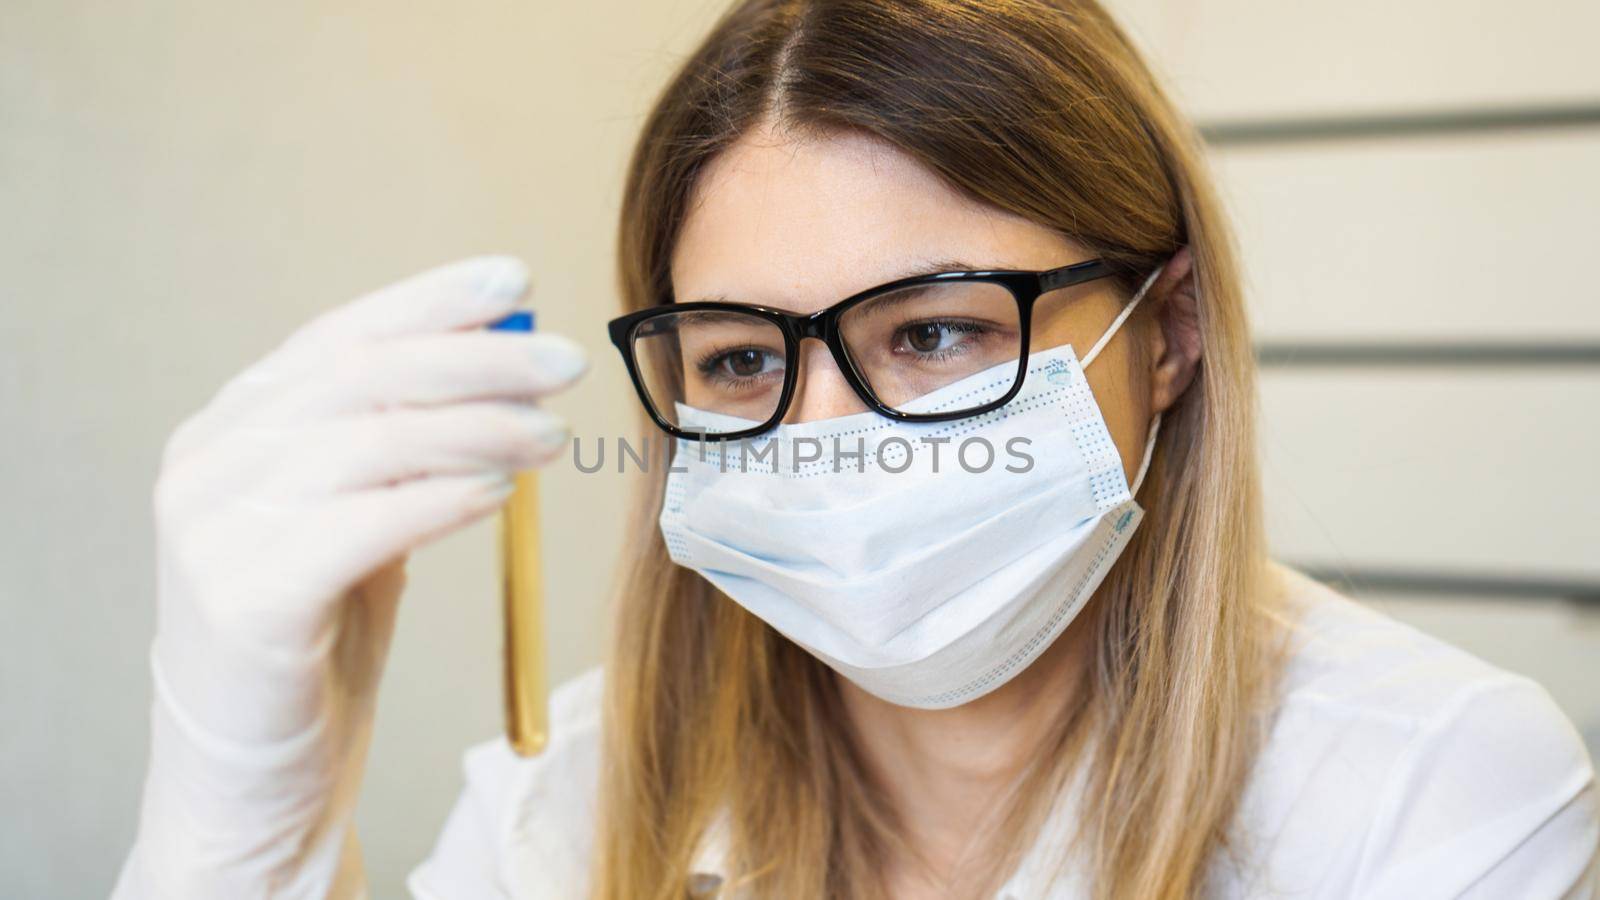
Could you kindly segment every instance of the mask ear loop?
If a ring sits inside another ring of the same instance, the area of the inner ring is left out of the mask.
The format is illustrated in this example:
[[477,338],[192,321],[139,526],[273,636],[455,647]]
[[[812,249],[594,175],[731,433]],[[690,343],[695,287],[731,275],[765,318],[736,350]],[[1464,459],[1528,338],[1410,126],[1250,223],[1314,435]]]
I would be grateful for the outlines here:
[[1148,433],[1142,461],[1130,488],[1130,497],[1136,496],[1145,478],[1153,458],[1153,453],[1162,420],[1162,414],[1158,412],[1153,418]]
[[1165,262],[1148,276],[1132,299],[1119,313],[1108,328],[1082,359],[1079,367],[1086,369],[1104,347],[1120,329],[1123,324],[1134,311],[1163,270]]
[[[1091,348],[1081,361],[1080,367],[1085,370],[1131,315],[1164,269],[1164,262],[1150,273],[1129,303],[1122,309],[1108,328]],[[1147,473],[1153,457],[1153,452],[1161,422],[1161,413],[1156,413],[1149,429],[1141,463],[1130,487],[1130,496],[1136,495]]]

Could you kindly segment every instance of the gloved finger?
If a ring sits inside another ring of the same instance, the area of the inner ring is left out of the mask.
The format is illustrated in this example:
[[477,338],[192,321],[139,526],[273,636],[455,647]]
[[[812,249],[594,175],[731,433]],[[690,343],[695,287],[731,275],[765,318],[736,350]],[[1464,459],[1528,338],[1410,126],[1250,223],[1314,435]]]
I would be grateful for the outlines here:
[[394,485],[341,494],[317,505],[299,525],[276,542],[274,559],[293,562],[281,571],[279,577],[295,582],[281,586],[287,596],[319,598],[338,597],[382,565],[429,542],[498,510],[511,492],[512,481],[503,475],[463,475],[422,478]]
[[219,438],[163,464],[154,484],[151,497],[154,520],[158,534],[170,537],[227,514],[232,503],[276,474],[282,467],[287,455],[294,451],[293,430],[264,428],[248,429],[236,428]]
[[370,292],[321,314],[289,336],[283,347],[290,355],[303,347],[338,349],[363,342],[405,335],[439,332],[483,325],[511,312],[527,289],[530,276],[525,265],[513,256],[487,255],[460,260],[430,269]]
[[266,480],[258,490],[293,496],[314,496],[375,487],[428,476],[491,473],[507,474],[548,463],[564,450],[570,433],[564,420],[553,413],[520,403],[486,402],[400,410],[343,417],[300,429],[293,442],[317,451],[297,453],[275,477]]
[[525,400],[544,396],[568,386],[587,370],[587,357],[580,344],[555,333],[527,334],[483,331],[409,337],[355,347],[325,367],[307,373],[262,408],[239,417],[240,424],[277,425],[402,406],[426,406],[477,400]]
[[510,472],[546,464],[565,448],[570,431],[559,416],[524,403],[501,401],[399,409],[334,418],[301,425],[239,427],[162,473],[155,488],[158,522],[169,534],[225,512],[226,504],[240,498],[301,499],[432,475]]
[[276,379],[255,377],[255,368],[251,367],[233,377],[218,390],[207,404],[180,422],[169,435],[162,449],[161,464],[163,469],[170,469],[215,438],[233,418],[249,404],[273,389],[281,389],[281,384]]
[[479,256],[431,269],[363,296],[319,316],[293,334],[270,353],[229,379],[203,408],[180,424],[170,437],[162,455],[165,463],[175,462],[217,434],[246,409],[281,388],[296,375],[355,341],[476,327],[492,322],[513,311],[528,285],[527,267],[511,256]]
[[281,347],[226,381],[204,407],[180,423],[169,438],[163,450],[163,466],[169,466],[191,454],[226,430],[252,407],[264,404],[271,396],[282,393],[290,385],[292,374],[315,364],[316,355],[307,346],[292,352]]

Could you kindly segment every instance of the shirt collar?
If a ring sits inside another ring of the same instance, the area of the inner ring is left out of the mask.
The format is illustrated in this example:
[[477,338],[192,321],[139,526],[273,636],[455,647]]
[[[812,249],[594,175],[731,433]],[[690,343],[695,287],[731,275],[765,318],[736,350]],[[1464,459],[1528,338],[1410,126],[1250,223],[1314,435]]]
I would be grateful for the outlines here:
[[[1079,874],[1071,868],[1061,866],[1062,852],[1068,847],[1075,818],[1071,814],[1076,807],[1076,790],[1069,789],[1057,797],[1038,835],[1016,870],[996,893],[995,900],[1045,900],[1086,895],[1078,884]],[[693,897],[714,897],[716,889],[727,879],[729,868],[729,828],[727,811],[723,809],[700,840],[690,869],[690,890]],[[1063,881],[1054,880],[1059,873]]]

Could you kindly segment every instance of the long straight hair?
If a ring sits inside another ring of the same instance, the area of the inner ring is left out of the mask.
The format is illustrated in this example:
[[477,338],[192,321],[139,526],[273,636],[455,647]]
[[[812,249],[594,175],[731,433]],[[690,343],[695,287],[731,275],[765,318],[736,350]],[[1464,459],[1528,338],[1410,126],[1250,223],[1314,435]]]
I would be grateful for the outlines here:
[[[728,10],[669,82],[650,112],[628,169],[620,226],[620,288],[629,310],[672,301],[669,259],[698,175],[713,156],[766,119],[812,133],[864,132],[913,157],[970,197],[1053,229],[1117,267],[1123,294],[1184,244],[1192,250],[1203,356],[1197,378],[1168,413],[1143,490],[1145,521],[1084,614],[1095,638],[1085,687],[1064,703],[1044,751],[1011,797],[978,888],[995,888],[1043,819],[1044,797],[1079,776],[1084,804],[1074,838],[1097,897],[1178,898],[1203,893],[1208,865],[1230,851],[1229,825],[1262,735],[1265,701],[1276,670],[1254,455],[1254,365],[1233,251],[1192,127],[1176,112],[1123,32],[1093,0],[746,0]],[[882,897],[881,854],[900,840],[899,821],[851,732],[833,674],[812,656],[669,559],[656,523],[664,479],[657,467],[634,507],[630,546],[637,549],[623,578],[607,667],[600,819],[592,891],[603,900],[678,900],[703,833],[724,814],[735,877],[722,897]]]

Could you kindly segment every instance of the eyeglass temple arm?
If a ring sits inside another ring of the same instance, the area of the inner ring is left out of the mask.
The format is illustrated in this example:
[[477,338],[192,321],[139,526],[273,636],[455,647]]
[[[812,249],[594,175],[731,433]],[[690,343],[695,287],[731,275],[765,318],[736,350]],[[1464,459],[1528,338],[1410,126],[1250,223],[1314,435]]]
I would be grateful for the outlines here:
[[1113,273],[1112,266],[1105,260],[1095,259],[1058,268],[1041,273],[1039,280],[1040,292],[1043,293],[1091,280],[1109,276]]

